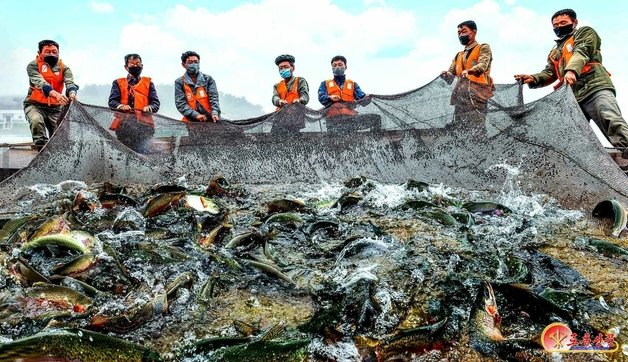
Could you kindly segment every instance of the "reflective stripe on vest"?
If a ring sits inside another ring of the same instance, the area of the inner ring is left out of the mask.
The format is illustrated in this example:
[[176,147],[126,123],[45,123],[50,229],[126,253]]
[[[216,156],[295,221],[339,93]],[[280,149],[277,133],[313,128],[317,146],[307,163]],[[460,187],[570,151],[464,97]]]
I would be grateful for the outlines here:
[[[471,51],[468,57],[464,63],[463,62],[464,51],[459,52],[456,57],[456,66],[455,68],[457,76],[460,76],[464,70],[469,70],[474,66],[478,64],[479,59],[480,51],[482,44],[477,44]],[[471,81],[481,84],[491,84],[490,75],[490,66],[483,74],[477,75],[468,74],[467,78]]]
[[[211,106],[209,102],[209,97],[206,90],[204,86],[196,88],[197,92],[194,95],[192,89],[185,81],[186,78],[182,77],[183,84],[185,96],[186,100],[188,104],[193,110],[198,111],[197,106],[197,102],[200,103],[207,112],[208,115],[211,115]],[[187,122],[189,120],[184,116],[182,119],[183,122]]]
[[[558,89],[562,85],[564,81],[564,74],[561,74],[559,71],[561,65],[563,66],[563,70],[568,64],[573,54],[574,48],[574,42],[575,34],[569,37],[564,43],[562,47],[561,56],[555,60],[556,47],[550,55],[550,59],[554,66],[554,70],[559,82],[553,89]],[[602,64],[598,62],[587,62],[581,70],[580,75],[583,75],[587,73],[592,70],[594,64]]]
[[355,101],[354,94],[354,83],[352,80],[346,79],[344,83],[342,88],[338,87],[338,86],[333,79],[326,81],[326,86],[328,95],[336,95],[340,96],[342,101],[352,102]]
[[[51,85],[54,90],[60,93],[63,91],[64,81],[64,67],[61,59],[58,60],[59,72],[55,73],[53,72],[52,68],[39,57],[37,57],[38,71],[47,83]],[[31,86],[32,91],[29,98],[29,101],[45,104],[52,106],[57,106],[61,104],[53,97],[46,97],[42,89],[38,89]]]

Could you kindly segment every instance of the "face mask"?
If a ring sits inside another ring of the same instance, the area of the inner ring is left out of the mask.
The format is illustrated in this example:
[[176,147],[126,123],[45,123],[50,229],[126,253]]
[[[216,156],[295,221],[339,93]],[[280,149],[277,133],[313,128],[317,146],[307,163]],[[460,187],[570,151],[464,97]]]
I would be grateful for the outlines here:
[[332,67],[334,76],[343,76],[345,73],[345,68],[341,66],[337,67]]
[[139,77],[141,73],[143,68],[141,67],[128,67],[128,73],[135,77]]
[[47,55],[49,56],[44,56],[43,60],[51,67],[53,67],[57,64],[58,60],[58,57],[53,55]]
[[199,71],[200,65],[197,63],[191,63],[186,65],[186,70],[188,74],[194,75],[198,73]]
[[463,35],[459,37],[459,39],[460,43],[465,46],[468,45],[470,40],[469,35]]
[[567,25],[566,25],[554,28],[553,30],[557,37],[561,39],[567,35],[571,34],[572,33],[574,28],[574,24],[569,24]]
[[284,79],[290,78],[292,74],[290,69],[280,69],[279,72],[280,76]]

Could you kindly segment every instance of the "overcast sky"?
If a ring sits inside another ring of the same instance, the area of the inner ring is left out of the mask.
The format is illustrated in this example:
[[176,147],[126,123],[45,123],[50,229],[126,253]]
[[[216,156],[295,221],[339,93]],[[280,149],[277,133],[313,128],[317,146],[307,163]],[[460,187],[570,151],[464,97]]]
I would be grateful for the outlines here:
[[[184,72],[180,64],[180,53],[193,49],[201,54],[201,71],[212,75],[221,91],[243,97],[269,111],[274,108],[270,103],[272,87],[279,79],[274,59],[278,54],[289,53],[296,57],[296,74],[308,79],[313,97],[308,106],[319,109],[315,94],[321,81],[331,76],[330,58],[338,53],[348,58],[348,76],[356,81],[365,92],[375,94],[395,94],[419,87],[432,79],[448,66],[456,52],[462,48],[457,39],[456,24],[472,18],[479,25],[477,40],[491,44],[494,57],[492,75],[497,83],[512,83],[514,73],[534,73],[543,69],[554,39],[550,18],[556,10],[571,6],[578,14],[580,25],[592,25],[602,38],[604,63],[617,87],[620,106],[628,113],[628,69],[621,61],[622,47],[628,37],[625,21],[628,16],[628,5],[619,1],[598,0],[544,1],[491,0],[471,1],[362,0],[344,1],[321,0],[191,1],[91,1],[69,0],[46,1],[24,0],[1,0],[0,29],[2,35],[0,65],[2,69],[0,95],[25,95],[28,85],[25,67],[35,56],[39,39],[51,38],[59,42],[61,59],[73,69],[77,84],[110,84],[115,78],[125,75],[123,57],[126,53],[135,52],[143,55],[144,75],[152,77],[155,83],[171,83]],[[537,98],[552,90],[548,89],[527,91],[526,100]],[[173,97],[170,93],[159,97]]]

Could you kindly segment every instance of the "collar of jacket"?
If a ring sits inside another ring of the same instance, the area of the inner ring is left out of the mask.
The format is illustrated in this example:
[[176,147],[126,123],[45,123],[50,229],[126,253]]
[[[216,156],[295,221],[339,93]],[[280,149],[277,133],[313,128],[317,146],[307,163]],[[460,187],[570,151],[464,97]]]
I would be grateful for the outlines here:
[[346,79],[346,75],[342,75],[344,76],[334,76],[334,82],[340,87],[343,85]]
[[474,43],[468,44],[469,45],[465,46],[465,50],[469,50],[473,48],[477,45],[478,45],[478,42],[476,41],[472,42]]
[[129,85],[134,85],[140,82],[141,76],[136,78],[130,74],[128,74],[126,78]]
[[565,41],[570,38],[570,37],[576,33],[577,29],[575,27],[574,30],[570,33],[566,35],[562,38],[560,39],[556,39],[555,41],[558,46],[559,46]]
[[204,85],[207,83],[205,76],[202,72],[199,71],[197,75],[196,82],[196,83],[193,82],[190,76],[186,71],[184,77],[186,83],[190,85],[196,86],[197,84]]

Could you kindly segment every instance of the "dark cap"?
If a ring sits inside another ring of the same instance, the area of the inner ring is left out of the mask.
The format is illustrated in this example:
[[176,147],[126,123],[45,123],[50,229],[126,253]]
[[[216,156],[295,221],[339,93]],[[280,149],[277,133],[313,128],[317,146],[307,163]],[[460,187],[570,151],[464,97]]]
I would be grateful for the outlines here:
[[346,66],[347,64],[347,62],[345,57],[341,55],[337,55],[332,58],[330,63],[332,63],[337,60],[342,60]]
[[462,22],[456,27],[461,28],[462,26],[466,26],[468,27],[472,30],[477,31],[477,27],[476,23],[472,20],[469,20]]
[[291,65],[295,63],[295,57],[291,55],[287,54],[285,54],[278,56],[275,60],[275,64],[278,65],[282,62],[287,61],[291,64]]

